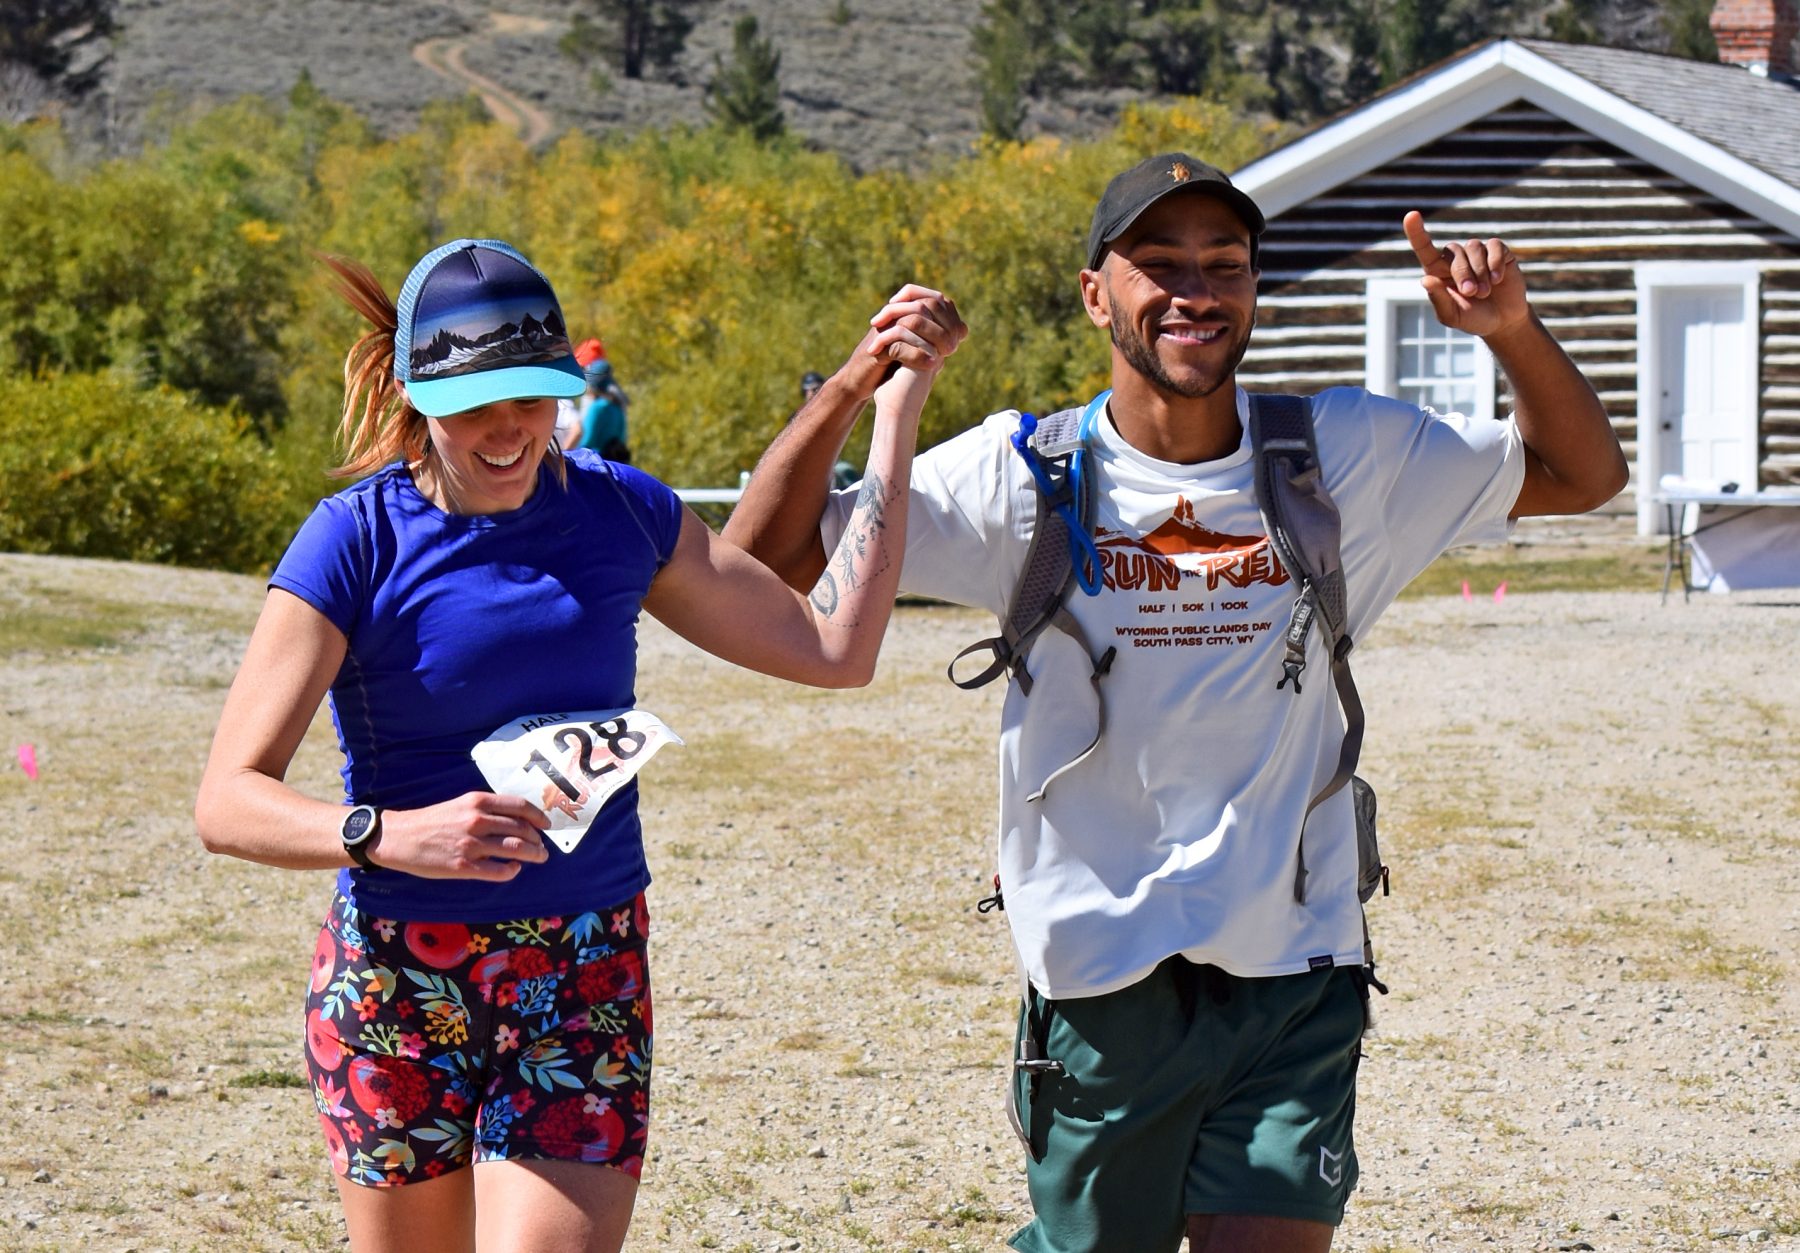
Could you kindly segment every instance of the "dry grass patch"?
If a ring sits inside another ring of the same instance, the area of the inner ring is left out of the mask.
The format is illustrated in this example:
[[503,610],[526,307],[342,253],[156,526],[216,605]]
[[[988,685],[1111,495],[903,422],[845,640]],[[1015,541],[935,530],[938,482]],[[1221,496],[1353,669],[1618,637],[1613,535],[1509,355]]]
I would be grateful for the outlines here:
[[1765,950],[1726,942],[1713,928],[1702,923],[1680,921],[1679,911],[1670,911],[1667,902],[1652,906],[1608,908],[1592,911],[1586,920],[1558,929],[1551,940],[1563,947],[1582,950],[1601,949],[1627,958],[1619,974],[1624,981],[1686,986],[1698,981],[1732,985],[1745,992],[1764,996],[1782,984],[1788,975],[1788,966]]
[[1462,1059],[1467,1042],[1441,1034],[1429,1033],[1415,1036],[1378,1035],[1370,1038],[1366,1046],[1372,1052],[1388,1052],[1404,1060],[1458,1061]]
[[1421,573],[1401,594],[1406,600],[1459,595],[1465,580],[1476,597],[1490,596],[1503,581],[1509,594],[1556,592],[1613,592],[1646,591],[1660,586],[1665,558],[1661,545],[1633,545],[1548,557],[1524,548],[1506,547],[1456,550],[1443,556]]

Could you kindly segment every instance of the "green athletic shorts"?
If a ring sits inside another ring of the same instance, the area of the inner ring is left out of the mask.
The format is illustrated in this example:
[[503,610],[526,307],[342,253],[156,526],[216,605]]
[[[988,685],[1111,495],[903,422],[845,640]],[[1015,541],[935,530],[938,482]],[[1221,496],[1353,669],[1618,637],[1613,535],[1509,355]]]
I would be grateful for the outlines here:
[[1014,1092],[1032,1149],[1026,1172],[1036,1218],[1009,1242],[1026,1253],[1144,1253],[1179,1249],[1189,1213],[1276,1216],[1338,1225],[1359,1173],[1352,1138],[1356,1074],[1367,1011],[1363,971],[1342,967],[1271,978],[1239,978],[1174,957],[1136,985],[1103,996],[1047,1002],[1033,993],[1029,1009],[1046,1057],[1062,1062],[1065,1072],[1034,1078],[1016,1071]]

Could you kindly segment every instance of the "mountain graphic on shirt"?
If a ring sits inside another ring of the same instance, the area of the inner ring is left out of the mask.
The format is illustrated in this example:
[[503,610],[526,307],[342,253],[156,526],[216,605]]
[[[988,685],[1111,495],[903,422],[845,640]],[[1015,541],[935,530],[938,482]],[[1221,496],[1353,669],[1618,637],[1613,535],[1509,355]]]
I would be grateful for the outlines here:
[[1242,589],[1252,583],[1277,585],[1287,582],[1287,574],[1276,560],[1265,534],[1236,535],[1215,531],[1198,522],[1191,504],[1182,496],[1166,521],[1141,538],[1102,529],[1095,536],[1096,547],[1100,550],[1103,582],[1111,589],[1162,591],[1178,589],[1184,576],[1202,578],[1209,589],[1223,584]]
[[1179,499],[1169,519],[1140,539],[1113,532],[1103,532],[1096,542],[1100,547],[1134,548],[1172,557],[1191,553],[1212,554],[1244,551],[1267,542],[1265,535],[1233,535],[1215,531],[1198,522],[1191,504],[1183,497]]

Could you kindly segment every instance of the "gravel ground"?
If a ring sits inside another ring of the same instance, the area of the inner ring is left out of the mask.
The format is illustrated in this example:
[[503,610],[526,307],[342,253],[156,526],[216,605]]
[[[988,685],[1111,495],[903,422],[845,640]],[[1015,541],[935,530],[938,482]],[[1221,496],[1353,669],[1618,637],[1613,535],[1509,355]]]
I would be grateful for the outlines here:
[[[1656,593],[1492,595],[1402,602],[1357,652],[1371,720],[1364,771],[1379,788],[1395,893],[1370,911],[1389,983],[1362,1075],[1359,1145],[1364,1178],[1336,1247],[1354,1252],[1439,1249],[1800,1249],[1800,669],[1793,662],[1800,592],[1742,593],[1660,605]],[[872,688],[848,695],[801,691],[729,669],[646,625],[641,700],[687,738],[646,772],[658,1020],[655,1122],[631,1249],[995,1249],[1027,1215],[1019,1155],[999,1105],[1014,991],[1003,923],[973,910],[991,868],[994,694],[961,694],[942,679],[942,663],[988,624],[962,610],[903,608]],[[261,595],[253,578],[0,554],[0,942],[12,959],[0,967],[0,1249],[335,1248],[342,1231],[301,1072],[299,1002],[328,879],[206,857],[191,835],[191,798],[213,722]],[[322,717],[291,774],[310,793],[334,794],[336,753]],[[29,781],[12,759],[19,743],[34,744],[42,776]]]

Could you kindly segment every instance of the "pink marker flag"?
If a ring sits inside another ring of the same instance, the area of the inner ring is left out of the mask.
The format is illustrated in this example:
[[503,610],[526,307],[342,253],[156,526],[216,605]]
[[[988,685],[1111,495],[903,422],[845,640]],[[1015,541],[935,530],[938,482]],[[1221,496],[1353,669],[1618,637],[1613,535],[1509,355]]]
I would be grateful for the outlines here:
[[26,775],[33,781],[37,780],[39,773],[34,746],[28,742],[18,746],[17,753],[20,766]]
[[1504,600],[1507,588],[1507,583],[1503,581],[1496,586],[1493,595],[1493,599],[1496,604]]
[[1468,580],[1463,580],[1461,590],[1462,598],[1466,601],[1472,600],[1472,594]]

